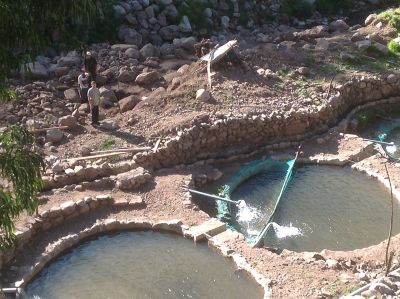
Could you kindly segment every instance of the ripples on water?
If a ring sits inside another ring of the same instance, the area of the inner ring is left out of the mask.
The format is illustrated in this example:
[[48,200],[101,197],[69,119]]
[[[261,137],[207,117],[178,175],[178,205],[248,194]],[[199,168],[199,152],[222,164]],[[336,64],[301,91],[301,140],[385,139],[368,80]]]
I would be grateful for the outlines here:
[[[342,250],[351,250],[377,244],[386,238],[389,225],[390,209],[390,203],[388,191],[375,180],[346,168],[327,166],[315,166],[309,165],[296,168],[292,179],[280,202],[276,215],[273,220],[276,224],[268,232],[265,243],[269,246],[274,246],[299,251],[318,251],[323,249]],[[232,199],[246,201],[246,210],[239,210],[236,226],[251,240],[262,230],[273,209],[282,181],[271,173],[265,173],[252,178],[241,185],[233,192]],[[399,205],[396,201],[395,210],[395,220],[399,218]],[[394,232],[400,232],[400,221],[395,221]]]
[[196,245],[191,241],[178,236],[151,232],[124,232],[116,235],[106,236],[84,243],[58,259],[42,271],[38,277],[28,286],[26,298],[57,299],[70,299],[143,298],[253,298],[263,298],[263,292],[249,276],[241,271],[236,271],[234,265],[225,258],[213,252],[204,244]]

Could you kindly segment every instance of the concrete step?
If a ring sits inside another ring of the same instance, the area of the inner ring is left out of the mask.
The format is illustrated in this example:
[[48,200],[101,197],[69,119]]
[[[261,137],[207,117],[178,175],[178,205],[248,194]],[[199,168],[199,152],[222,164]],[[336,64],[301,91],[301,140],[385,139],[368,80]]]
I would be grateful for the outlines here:
[[207,235],[212,236],[214,236],[223,232],[226,231],[226,227],[225,223],[222,222],[217,219],[213,218],[197,226],[192,227],[185,232],[185,236],[187,236],[191,238],[196,242],[201,241],[207,238]]

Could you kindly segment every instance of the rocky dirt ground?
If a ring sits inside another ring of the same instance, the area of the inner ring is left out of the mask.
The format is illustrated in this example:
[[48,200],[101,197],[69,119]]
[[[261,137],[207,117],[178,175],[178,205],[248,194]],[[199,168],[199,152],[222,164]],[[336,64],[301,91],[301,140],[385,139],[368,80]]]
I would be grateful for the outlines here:
[[[47,157],[54,156],[59,159],[81,156],[91,150],[154,145],[158,137],[175,134],[177,130],[194,122],[200,122],[213,114],[272,113],[278,109],[315,109],[331,95],[332,86],[345,83],[349,78],[366,74],[382,75],[391,72],[400,72],[400,63],[387,54],[385,44],[397,34],[388,24],[372,16],[364,24],[350,27],[342,21],[301,31],[283,25],[273,30],[253,33],[244,31],[236,35],[226,35],[224,40],[237,39],[239,44],[235,51],[241,61],[224,61],[213,67],[211,96],[197,97],[196,91],[207,86],[207,76],[203,65],[193,53],[195,41],[184,39],[178,55],[159,58],[150,46],[144,50],[125,45],[94,45],[92,49],[100,65],[98,81],[102,88],[101,110],[104,120],[99,127],[92,127],[85,105],[79,105],[75,78],[81,66],[81,58],[75,53],[55,61],[54,77],[46,81],[11,81],[19,97],[17,101],[0,105],[0,125],[22,123],[36,129],[62,125],[70,127],[63,132],[57,129],[37,135],[37,150]],[[270,278],[273,298],[328,298],[339,297],[378,275],[383,269],[384,243],[377,247],[351,252],[325,252],[334,262],[314,253],[296,253],[278,250],[252,249],[240,239],[229,244],[247,258],[256,269]],[[182,204],[182,185],[195,173],[208,172],[204,167],[162,170],[154,173],[154,179],[133,193],[118,191],[108,188],[94,188],[83,191],[48,191],[42,194],[39,212],[69,200],[112,192],[114,199],[138,195],[144,200],[141,208],[128,210],[105,207],[78,220],[71,220],[39,237],[18,255],[14,267],[26,267],[32,263],[32,258],[44,251],[48,243],[66,234],[79,231],[100,219],[109,217],[121,218],[178,219],[189,225],[199,224],[209,217],[197,209],[189,209]],[[338,137],[330,143],[306,145],[304,151],[308,156],[324,153],[350,152],[358,148],[360,144],[344,142]],[[16,226],[24,226],[31,218],[22,214]],[[14,275],[8,273],[4,281],[12,281]],[[400,241],[397,237],[393,244],[399,249]],[[360,274],[369,271],[368,277]],[[400,184],[397,176],[395,184]]]

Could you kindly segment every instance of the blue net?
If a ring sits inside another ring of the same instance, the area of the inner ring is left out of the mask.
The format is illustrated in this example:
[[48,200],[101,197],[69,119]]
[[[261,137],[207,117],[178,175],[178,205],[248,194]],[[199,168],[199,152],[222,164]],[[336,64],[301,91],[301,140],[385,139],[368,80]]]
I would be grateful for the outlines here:
[[381,122],[378,128],[377,137],[380,141],[392,142],[395,144],[392,146],[382,146],[389,158],[396,161],[400,161],[400,119],[394,119],[392,120],[386,120],[383,122]]
[[[270,159],[266,160],[258,160],[250,163],[243,168],[235,175],[231,179],[223,188],[221,196],[230,199],[233,192],[236,188],[250,178],[264,172],[272,172],[282,174],[282,183],[279,194],[275,202],[274,209],[265,225],[267,226],[273,219],[275,213],[280,200],[283,194],[286,189],[291,177],[296,158],[288,161],[278,161]],[[218,218],[233,225],[236,213],[236,206],[222,201],[217,201]]]

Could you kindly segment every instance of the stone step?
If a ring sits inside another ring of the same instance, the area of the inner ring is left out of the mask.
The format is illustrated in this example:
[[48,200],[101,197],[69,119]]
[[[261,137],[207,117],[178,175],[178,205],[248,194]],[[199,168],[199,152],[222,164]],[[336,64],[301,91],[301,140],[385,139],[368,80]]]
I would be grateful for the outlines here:
[[223,232],[226,231],[226,224],[214,218],[211,219],[205,222],[200,225],[192,227],[185,232],[185,236],[187,236],[191,238],[196,242],[201,241],[207,238],[207,235],[212,236],[214,236]]
[[235,240],[244,238],[243,235],[235,231],[231,230],[227,230],[214,236],[209,240],[209,242],[217,244],[220,244]]

